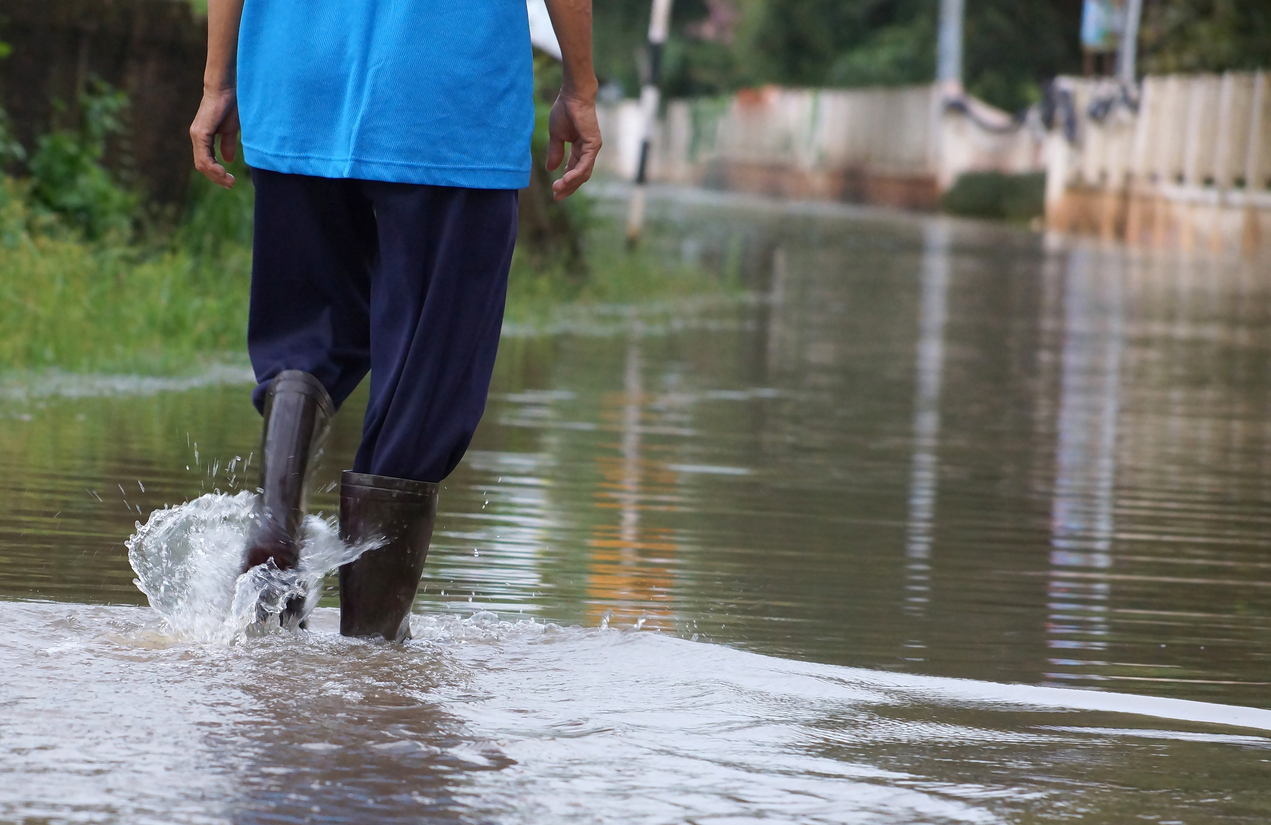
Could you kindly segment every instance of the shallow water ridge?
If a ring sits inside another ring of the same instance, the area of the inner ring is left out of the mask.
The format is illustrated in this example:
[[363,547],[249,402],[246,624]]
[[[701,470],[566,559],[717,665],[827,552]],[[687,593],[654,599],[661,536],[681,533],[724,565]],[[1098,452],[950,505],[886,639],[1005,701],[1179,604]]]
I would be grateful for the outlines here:
[[[174,598],[167,625],[134,584],[125,542],[154,511],[202,495],[243,516],[259,424],[235,371],[171,384],[31,379],[0,391],[0,619],[0,820],[114,822],[676,822],[1025,823],[1260,823],[1271,820],[1271,276],[1233,261],[1159,259],[1091,245],[1055,246],[1008,228],[696,195],[653,202],[658,249],[743,280],[752,297],[640,308],[597,308],[544,331],[508,330],[485,422],[465,463],[444,486],[437,533],[407,647],[340,639],[330,591],[304,633],[220,634],[225,625],[181,619],[233,614],[232,582],[208,606]],[[315,503],[327,517],[336,511],[334,483],[357,447],[359,400],[338,415]],[[327,567],[344,552],[318,516],[310,525]],[[184,565],[194,545],[177,545],[164,564]]]

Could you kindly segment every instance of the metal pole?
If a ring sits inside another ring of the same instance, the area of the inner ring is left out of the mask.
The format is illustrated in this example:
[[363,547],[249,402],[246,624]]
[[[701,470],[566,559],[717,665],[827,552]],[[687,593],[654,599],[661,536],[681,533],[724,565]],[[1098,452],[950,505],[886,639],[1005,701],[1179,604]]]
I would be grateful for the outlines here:
[[1133,84],[1136,80],[1137,41],[1142,11],[1142,0],[1128,0],[1126,10],[1126,17],[1120,45],[1117,70],[1118,79],[1124,84]]
[[640,155],[627,228],[628,244],[636,244],[643,228],[648,167],[652,136],[656,127],[660,98],[659,86],[663,48],[667,38],[672,0],[653,0],[652,11],[648,37],[648,73],[640,97],[641,116]]
[[960,96],[962,92],[963,70],[963,24],[965,13],[965,0],[941,0],[939,24],[937,64],[937,79],[944,88],[947,94]]

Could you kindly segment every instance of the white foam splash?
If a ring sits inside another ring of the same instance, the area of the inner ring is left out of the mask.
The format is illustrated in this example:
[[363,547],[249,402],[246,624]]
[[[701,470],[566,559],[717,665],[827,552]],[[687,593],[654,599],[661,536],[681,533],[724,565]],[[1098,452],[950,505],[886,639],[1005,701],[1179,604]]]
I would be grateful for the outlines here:
[[256,495],[247,491],[236,494],[208,494],[181,505],[153,512],[146,525],[137,524],[137,531],[126,543],[136,584],[173,634],[183,640],[231,645],[246,635],[280,628],[280,614],[291,599],[300,599],[305,607],[289,624],[294,626],[316,606],[325,575],[377,545],[376,541],[350,546],[340,540],[335,522],[309,515],[304,522],[298,567],[282,572],[271,562],[240,574],[247,539],[252,528]]

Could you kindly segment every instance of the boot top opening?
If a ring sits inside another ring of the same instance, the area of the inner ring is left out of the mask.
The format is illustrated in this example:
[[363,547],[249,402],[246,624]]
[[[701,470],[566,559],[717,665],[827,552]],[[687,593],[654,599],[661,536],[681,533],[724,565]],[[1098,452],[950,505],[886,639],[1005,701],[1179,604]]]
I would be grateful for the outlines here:
[[318,379],[309,373],[298,370],[287,370],[281,372],[274,378],[269,391],[270,396],[285,392],[295,392],[307,396],[316,402],[327,419],[334,416],[334,403],[326,389]]
[[439,488],[437,483],[345,471],[342,475],[342,490],[346,493],[355,493],[360,496],[365,497],[396,499],[424,499],[436,496]]

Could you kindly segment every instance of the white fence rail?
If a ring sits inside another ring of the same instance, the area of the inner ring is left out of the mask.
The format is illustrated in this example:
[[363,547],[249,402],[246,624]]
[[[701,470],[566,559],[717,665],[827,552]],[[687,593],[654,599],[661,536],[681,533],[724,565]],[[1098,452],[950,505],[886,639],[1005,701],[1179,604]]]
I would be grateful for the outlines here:
[[1157,76],[1144,79],[1137,100],[1111,83],[1061,78],[1060,87],[1071,99],[1069,121],[1050,132],[1047,149],[1047,222],[1054,229],[1095,234],[1143,245],[1260,252],[1271,242],[1271,72]]
[[[947,108],[942,91],[935,85],[847,90],[812,90],[771,87],[743,92],[728,98],[670,102],[652,146],[651,178],[684,184],[701,184],[796,197],[834,198],[930,208],[960,172],[983,169],[1022,172],[1041,168],[1041,133],[1014,123],[1008,115],[977,101],[964,98],[962,108]],[[639,161],[638,103],[628,101],[602,107],[601,122],[607,149],[602,155],[601,171],[630,180]]]
[[[1271,72],[1147,77],[1139,89],[1125,89],[1112,81],[1059,78],[1055,84],[1056,117],[1050,131],[1043,130],[1039,111],[1022,124],[971,97],[949,101],[937,85],[847,90],[760,88],[725,98],[671,101],[654,137],[650,162],[651,179],[803,198],[826,198],[930,209],[963,172],[983,170],[1017,173],[1047,169],[1047,226],[1061,231],[1091,233],[1144,245],[1257,251],[1271,248]],[[601,156],[601,171],[630,180],[639,162],[639,110],[634,100],[601,107],[607,149]]]

